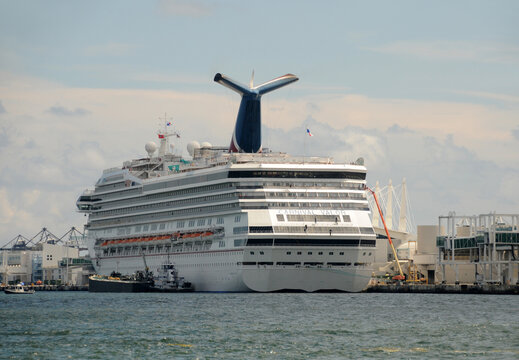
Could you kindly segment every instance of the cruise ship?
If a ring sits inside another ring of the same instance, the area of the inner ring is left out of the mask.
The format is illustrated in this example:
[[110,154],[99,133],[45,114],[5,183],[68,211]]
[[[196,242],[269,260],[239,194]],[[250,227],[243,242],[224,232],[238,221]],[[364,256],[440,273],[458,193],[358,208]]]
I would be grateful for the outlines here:
[[376,245],[365,188],[367,171],[361,158],[352,163],[335,163],[329,157],[296,157],[262,148],[260,103],[262,95],[298,80],[296,76],[288,74],[258,86],[245,86],[219,73],[213,80],[241,94],[241,101],[230,147],[214,146],[208,143],[190,142],[187,147],[190,157],[186,158],[172,152],[170,143],[179,136],[165,123],[158,132],[160,146],[151,141],[145,145],[148,157],[124,162],[122,167],[105,170],[93,189],[86,189],[76,202],[79,211],[89,215],[84,236],[97,273],[105,276],[114,271],[124,274],[130,274],[143,269],[146,262],[152,272],[163,264],[172,262],[182,277],[192,283],[197,291],[221,292],[328,291],[360,292],[366,287],[371,277]]

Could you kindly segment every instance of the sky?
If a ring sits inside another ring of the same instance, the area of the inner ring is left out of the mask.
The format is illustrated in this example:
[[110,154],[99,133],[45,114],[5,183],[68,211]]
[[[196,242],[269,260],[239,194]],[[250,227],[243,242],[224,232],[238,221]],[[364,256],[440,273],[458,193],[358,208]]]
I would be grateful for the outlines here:
[[[45,227],[59,237],[74,226],[82,230],[87,218],[76,212],[75,201],[84,190],[92,187],[104,169],[121,165],[126,160],[145,156],[144,144],[155,139],[160,117],[167,114],[182,137],[175,148],[182,152],[190,140],[207,141],[215,145],[229,145],[240,100],[237,94],[212,81],[217,71],[248,85],[253,70],[255,85],[290,72],[301,80],[262,97],[263,147],[296,155],[332,156],[336,162],[350,162],[363,156],[368,172],[368,185],[406,182],[413,216],[417,225],[437,224],[438,216],[453,211],[460,215],[519,212],[519,1],[264,1],[258,2],[197,0],[113,1],[0,1],[0,247],[20,234],[30,239]],[[315,136],[306,138],[307,126]]]

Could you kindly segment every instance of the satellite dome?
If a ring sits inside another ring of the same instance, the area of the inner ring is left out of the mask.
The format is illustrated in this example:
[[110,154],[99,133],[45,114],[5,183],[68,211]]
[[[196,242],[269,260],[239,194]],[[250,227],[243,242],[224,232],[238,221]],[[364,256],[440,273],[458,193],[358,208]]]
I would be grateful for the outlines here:
[[365,164],[364,158],[363,157],[359,157],[355,162],[356,165],[359,165],[364,166]]
[[201,148],[211,148],[212,146],[212,144],[208,142],[203,142],[200,144]]
[[152,141],[151,141],[147,143],[146,142],[145,149],[149,156],[151,158],[153,154],[157,149],[157,144]]
[[196,150],[200,149],[200,144],[196,141],[191,141],[191,142],[187,144],[187,148],[188,152],[191,156],[193,156],[195,151]]

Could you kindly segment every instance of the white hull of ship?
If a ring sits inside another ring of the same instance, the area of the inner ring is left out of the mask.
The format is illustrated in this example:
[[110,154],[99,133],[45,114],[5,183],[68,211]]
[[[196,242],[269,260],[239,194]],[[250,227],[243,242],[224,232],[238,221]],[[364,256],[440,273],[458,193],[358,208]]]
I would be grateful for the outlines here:
[[[268,292],[288,290],[297,290],[309,292],[332,290],[336,290],[348,292],[359,292],[365,289],[369,282],[372,271],[370,266],[348,266],[340,267],[318,266],[242,265],[243,255],[243,250],[231,250],[229,251],[210,251],[195,253],[188,253],[154,254],[146,255],[146,261],[149,269],[155,273],[161,264],[168,262],[173,263],[178,270],[179,274],[194,285],[195,291],[220,292]],[[136,271],[145,269],[142,256],[113,256],[94,260],[94,266],[98,274],[108,275],[114,270],[123,274],[131,274]]]
[[272,268],[259,266],[252,268],[243,270],[242,276],[243,280],[247,287],[253,291],[262,292],[269,292],[287,290],[300,290],[308,292],[323,291],[333,291],[358,292],[364,290],[367,286],[371,277],[372,269],[367,267],[328,267],[324,266],[320,267],[310,266]]

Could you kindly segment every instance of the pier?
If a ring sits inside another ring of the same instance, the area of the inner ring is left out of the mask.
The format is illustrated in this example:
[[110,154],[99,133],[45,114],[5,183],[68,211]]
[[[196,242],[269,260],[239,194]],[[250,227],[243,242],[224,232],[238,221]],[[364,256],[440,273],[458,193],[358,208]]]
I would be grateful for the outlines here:
[[[62,285],[26,285],[23,287],[27,290],[44,291],[88,291],[88,285],[66,285],[60,284]],[[0,292],[2,292],[6,288],[12,287],[14,285],[7,285],[9,286],[1,285],[0,288]]]
[[405,283],[394,283],[390,284],[378,284],[370,286],[364,291],[370,293],[417,293],[440,294],[488,294],[511,295],[519,295],[519,285],[486,284],[427,284]]

